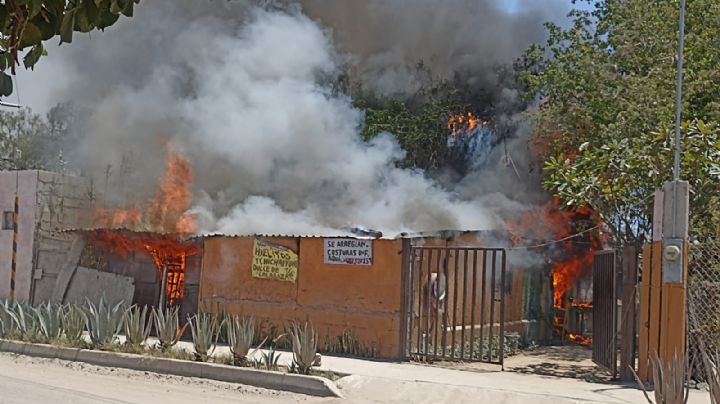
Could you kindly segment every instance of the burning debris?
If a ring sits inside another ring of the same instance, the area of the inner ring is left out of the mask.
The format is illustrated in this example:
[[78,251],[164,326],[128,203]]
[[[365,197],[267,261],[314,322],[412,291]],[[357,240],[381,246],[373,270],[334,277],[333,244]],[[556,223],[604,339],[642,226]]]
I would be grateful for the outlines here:
[[[508,221],[507,226],[515,245],[542,248],[545,252],[550,269],[553,297],[553,306],[556,312],[554,324],[559,335],[582,345],[589,345],[593,339],[568,331],[568,317],[573,313],[579,313],[584,316],[586,312],[592,310],[592,301],[575,301],[570,293],[579,279],[591,273],[594,252],[602,247],[601,237],[588,230],[597,228],[600,222],[590,208],[580,208],[574,211],[563,210],[556,198],[553,201],[539,208],[523,213],[517,221]],[[553,242],[546,242],[549,238]]]

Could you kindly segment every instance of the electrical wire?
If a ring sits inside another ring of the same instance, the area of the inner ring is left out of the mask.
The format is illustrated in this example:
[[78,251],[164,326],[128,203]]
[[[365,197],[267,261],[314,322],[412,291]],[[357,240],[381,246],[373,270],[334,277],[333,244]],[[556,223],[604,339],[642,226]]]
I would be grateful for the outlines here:
[[556,240],[551,241],[535,245],[527,246],[512,247],[508,250],[523,250],[539,248],[549,246],[558,243],[566,241],[580,236],[591,231],[601,228],[604,225],[598,225],[593,227],[572,235]]

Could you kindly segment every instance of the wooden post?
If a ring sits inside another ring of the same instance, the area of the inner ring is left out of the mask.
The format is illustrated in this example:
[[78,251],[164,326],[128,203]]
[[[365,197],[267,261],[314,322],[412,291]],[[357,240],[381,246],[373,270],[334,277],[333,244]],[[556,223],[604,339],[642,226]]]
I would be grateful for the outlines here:
[[635,247],[631,246],[626,246],[623,252],[623,288],[621,322],[621,328],[620,377],[623,382],[630,382],[634,381],[634,376],[631,370],[635,368],[635,344],[636,322],[636,299],[637,277],[637,256]]
[[[685,357],[686,329],[686,302],[688,233],[689,182],[676,180],[664,184],[663,224],[662,270],[661,323],[659,358],[666,364],[670,364],[675,356],[684,361]],[[672,252],[673,247],[681,254],[674,260]]]

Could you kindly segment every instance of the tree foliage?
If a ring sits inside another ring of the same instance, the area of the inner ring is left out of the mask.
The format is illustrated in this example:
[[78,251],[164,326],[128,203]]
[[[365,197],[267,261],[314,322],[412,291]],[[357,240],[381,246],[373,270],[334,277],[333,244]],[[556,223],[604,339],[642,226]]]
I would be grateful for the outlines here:
[[61,43],[72,42],[74,32],[86,33],[96,29],[102,30],[114,24],[122,14],[131,18],[135,7],[141,0],[6,0],[0,6],[0,96],[8,96],[13,90],[11,77],[5,72],[9,69],[13,75],[16,67],[20,62],[18,55],[27,50],[22,59],[24,67],[31,69],[46,52],[43,42],[59,35]]
[[379,97],[368,94],[356,97],[358,106],[365,111],[365,123],[362,134],[365,141],[383,132],[392,133],[406,152],[406,158],[403,164],[409,167],[417,167],[426,169],[435,168],[445,163],[448,158],[447,140],[450,133],[447,124],[450,116],[454,114],[463,113],[467,107],[460,99],[456,91],[448,83],[440,83],[428,89],[423,89],[408,99],[403,100]]
[[80,133],[79,128],[76,126],[78,111],[72,104],[60,104],[50,110],[45,117],[34,113],[28,109],[21,109],[17,111],[0,111],[0,169],[5,170],[46,169],[61,171],[65,169],[67,162],[63,154],[63,150],[68,147],[73,147],[76,135]]
[[[566,30],[548,22],[549,38],[545,46],[532,46],[525,55],[527,66],[520,78],[528,88],[527,96],[543,100],[536,116],[536,140],[546,155],[546,187],[558,195],[567,206],[591,205],[614,230],[620,239],[640,243],[649,235],[653,191],[672,177],[675,73],[678,22],[678,5],[677,1],[604,0],[596,2],[594,11],[572,11],[573,25]],[[718,226],[709,219],[713,201],[720,191],[720,136],[717,123],[720,119],[720,43],[716,40],[720,27],[720,3],[712,0],[693,0],[688,2],[683,115],[686,121],[683,126],[682,177],[690,181],[692,188],[691,201],[693,232],[705,232]]]

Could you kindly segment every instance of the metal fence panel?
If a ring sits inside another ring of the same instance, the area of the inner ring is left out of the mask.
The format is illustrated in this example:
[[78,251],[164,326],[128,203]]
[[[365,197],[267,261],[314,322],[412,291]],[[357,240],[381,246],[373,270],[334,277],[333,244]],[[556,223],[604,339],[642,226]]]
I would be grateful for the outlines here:
[[687,296],[690,319],[688,326],[688,349],[690,370],[692,378],[701,382],[706,381],[708,377],[700,355],[699,345],[703,342],[709,354],[720,359],[720,240],[708,240],[701,243],[691,244],[689,251],[688,288]]
[[594,253],[593,266],[593,361],[597,364],[606,368],[612,373],[614,379],[617,375],[617,333],[616,328],[617,322],[616,318],[617,312],[616,281],[616,255],[614,250],[607,250]]
[[503,286],[506,280],[506,253],[505,249],[452,247],[426,247],[412,246],[407,264],[407,280],[405,294],[407,313],[406,353],[410,358],[422,360],[442,360],[479,361],[503,365],[504,357],[505,335],[505,307]]

